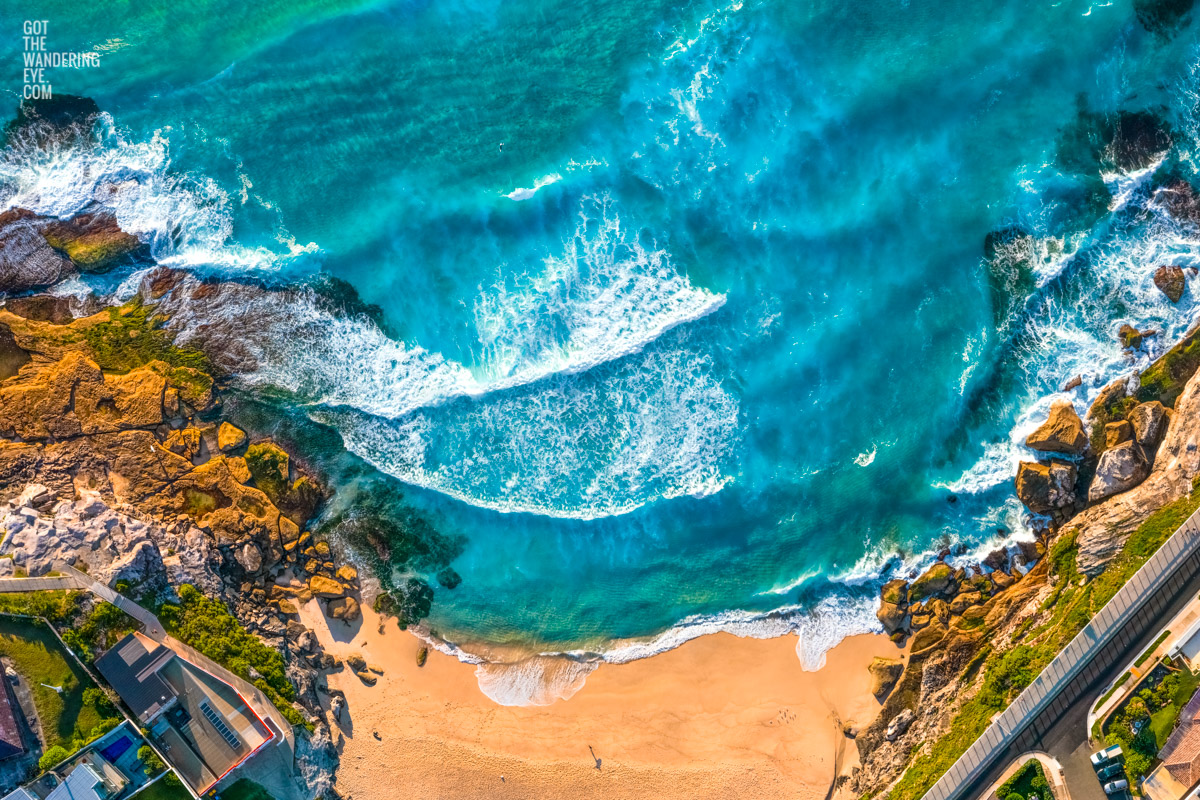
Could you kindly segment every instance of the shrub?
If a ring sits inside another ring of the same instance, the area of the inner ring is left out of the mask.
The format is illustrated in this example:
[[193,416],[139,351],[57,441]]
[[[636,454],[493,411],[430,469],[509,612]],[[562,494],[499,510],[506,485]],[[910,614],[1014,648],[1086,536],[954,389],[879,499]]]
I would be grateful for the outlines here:
[[39,759],[38,764],[39,770],[46,771],[61,761],[68,757],[69,753],[62,745],[55,745],[44,752]]
[[143,770],[146,775],[153,775],[165,768],[165,765],[154,750],[148,745],[144,745],[137,750],[138,759],[143,763]]

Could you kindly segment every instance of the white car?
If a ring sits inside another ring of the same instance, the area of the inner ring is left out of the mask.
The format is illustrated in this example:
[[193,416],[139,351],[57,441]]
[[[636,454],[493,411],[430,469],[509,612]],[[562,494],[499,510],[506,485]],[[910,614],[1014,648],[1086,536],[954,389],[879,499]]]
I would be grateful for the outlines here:
[[1110,782],[1103,787],[1104,791],[1109,794],[1129,788],[1127,779],[1118,779],[1120,780]]
[[1120,746],[1114,745],[1103,749],[1095,753],[1091,757],[1091,761],[1094,767],[1098,768],[1106,762],[1118,759],[1124,754]]

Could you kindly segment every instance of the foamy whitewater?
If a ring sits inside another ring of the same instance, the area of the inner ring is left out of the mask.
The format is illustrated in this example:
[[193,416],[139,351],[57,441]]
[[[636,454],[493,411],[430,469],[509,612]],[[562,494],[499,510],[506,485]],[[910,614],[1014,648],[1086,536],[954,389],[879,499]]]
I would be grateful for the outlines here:
[[[962,567],[1033,535],[1011,485],[1027,437],[1058,398],[1084,412],[1106,382],[1140,369],[1178,340],[1200,312],[1197,277],[1175,305],[1152,284],[1156,265],[1199,266],[1197,231],[1172,219],[1153,197],[1168,175],[1200,183],[1200,51],[1191,19],[1150,32],[1128,4],[1018,3],[997,7],[879,2],[546,5],[542,3],[328,3],[318,24],[290,7],[262,15],[199,4],[181,26],[133,6],[98,15],[81,5],[47,0],[56,50],[100,53],[99,67],[54,74],[54,90],[93,97],[104,111],[95,145],[42,148],[11,141],[0,159],[0,206],[63,216],[100,203],[149,245],[155,261],[207,279],[261,283],[274,292],[223,293],[221,303],[172,301],[170,326],[182,342],[225,338],[242,421],[280,429],[341,489],[328,514],[365,497],[404,520],[419,519],[458,544],[449,589],[420,557],[393,564],[383,577],[433,586],[432,610],[419,629],[430,643],[476,666],[482,690],[500,704],[544,704],[571,697],[598,665],[647,657],[719,630],[746,637],[795,636],[800,667],[815,670],[844,636],[875,632],[880,583],[920,572],[947,546]],[[1117,168],[1093,121],[1148,110],[1170,131],[1170,146],[1127,169]],[[132,268],[67,281],[54,292],[131,297],[144,273]],[[1159,331],[1139,352],[1124,352],[1114,333],[1123,323]],[[984,237],[1009,228],[1029,234],[1001,242],[989,270]]]

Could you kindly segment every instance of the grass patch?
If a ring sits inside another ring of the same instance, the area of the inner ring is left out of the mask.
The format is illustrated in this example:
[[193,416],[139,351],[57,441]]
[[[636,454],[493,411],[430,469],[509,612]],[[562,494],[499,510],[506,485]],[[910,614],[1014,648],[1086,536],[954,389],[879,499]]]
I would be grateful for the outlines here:
[[1200,366],[1200,337],[1193,331],[1174,347],[1148,367],[1140,376],[1140,384],[1137,394],[1137,399],[1143,402],[1157,400],[1172,408],[1187,382]]
[[1162,643],[1170,634],[1170,630],[1164,630],[1156,639],[1134,662],[1134,667],[1139,667],[1148,660],[1154,650],[1158,648]]
[[1041,763],[1036,759],[1030,759],[1010,778],[997,791],[996,796],[1000,798],[1007,798],[1014,794],[1018,795],[1022,798],[1027,798],[1034,794],[1041,798],[1054,798]]
[[[191,796],[183,786],[174,773],[170,773],[153,783],[145,787],[132,796],[140,800],[190,800]],[[226,795],[222,794],[223,800]]]
[[[40,621],[0,618],[0,654],[8,658],[30,689],[40,720],[47,749],[58,745],[72,752],[120,722],[119,718],[102,716],[97,703],[84,701],[87,689],[99,689],[64,649],[53,633]],[[61,694],[48,686],[61,687]]]
[[1078,586],[1077,544],[1074,532],[1064,534],[1051,546],[1047,561],[1056,586],[1042,609],[1050,611],[1050,618],[1036,627],[1030,627],[1015,644],[1006,650],[993,652],[983,665],[984,680],[980,690],[966,702],[952,721],[948,732],[934,743],[931,750],[913,761],[888,795],[893,800],[919,800],[985,730],[993,717],[1011,703],[1079,632],[1161,545],[1200,505],[1200,492],[1193,488],[1192,493],[1164,507],[1153,514],[1133,532],[1118,555],[1100,576],[1083,586]]

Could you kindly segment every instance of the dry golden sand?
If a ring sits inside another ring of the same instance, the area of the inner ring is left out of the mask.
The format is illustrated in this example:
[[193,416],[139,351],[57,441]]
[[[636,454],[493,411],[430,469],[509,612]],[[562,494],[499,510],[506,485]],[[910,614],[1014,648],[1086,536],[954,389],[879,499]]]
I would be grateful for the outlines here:
[[[571,699],[540,707],[500,707],[479,690],[473,667],[431,650],[425,667],[415,665],[419,641],[389,622],[385,634],[378,634],[379,618],[366,608],[363,620],[353,625],[325,620],[315,600],[302,609],[303,622],[316,631],[324,647],[340,658],[356,650],[385,673],[369,688],[348,670],[329,675],[329,686],[345,691],[350,719],[342,724],[342,757],[336,789],[354,800],[393,800],[398,797],[443,798],[734,798],[826,798],[835,775],[855,763],[856,747],[840,733],[841,721],[867,725],[880,707],[870,693],[867,666],[875,655],[895,657],[898,649],[884,636],[853,636],[829,653],[825,669],[804,673],[796,656],[794,636],[768,640],[742,639],[725,634],[702,637],[664,654],[622,665],[601,665]],[[602,762],[597,770],[588,746]]]

